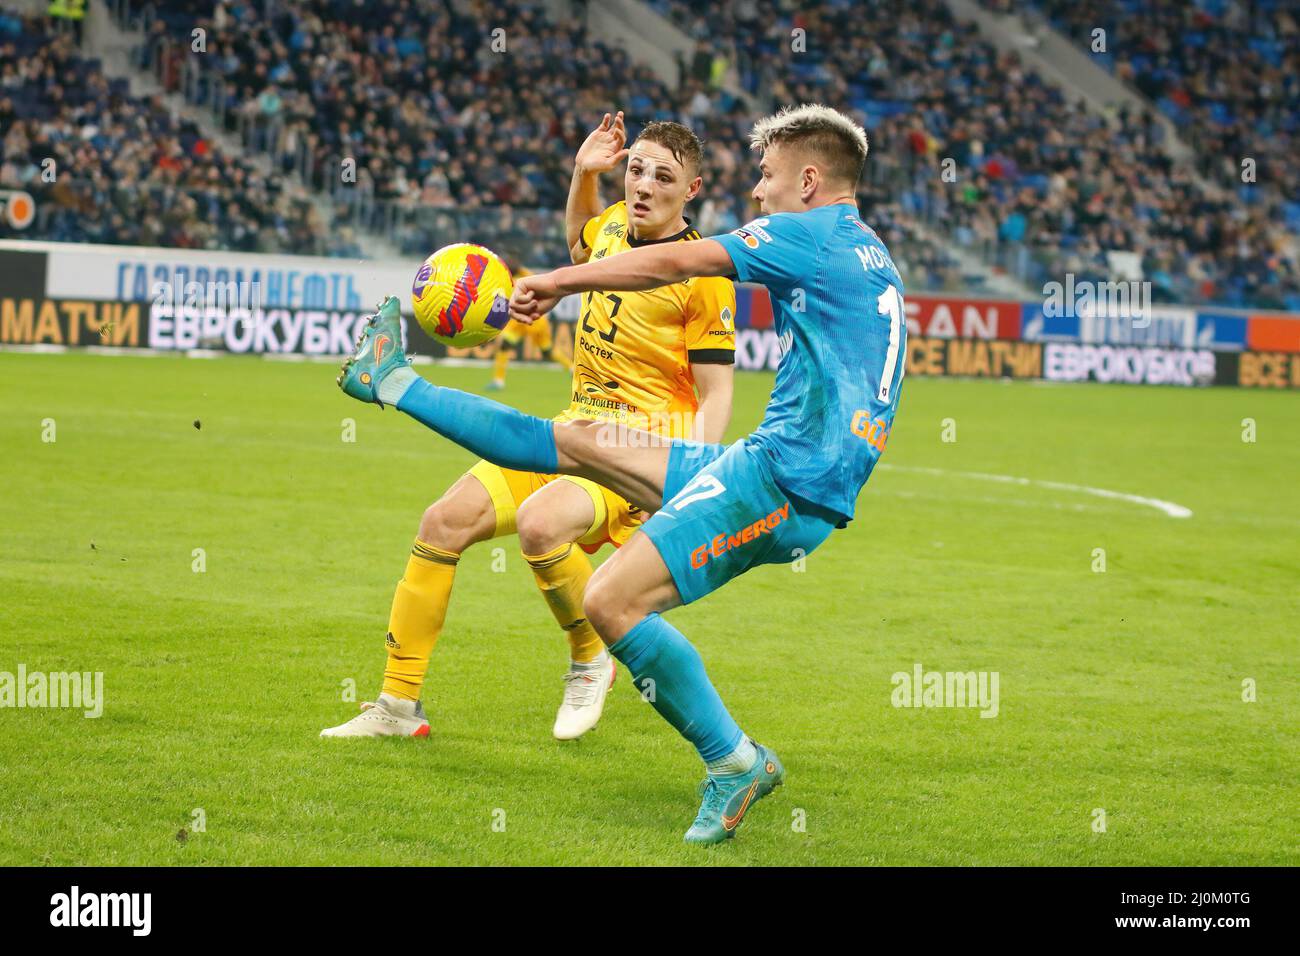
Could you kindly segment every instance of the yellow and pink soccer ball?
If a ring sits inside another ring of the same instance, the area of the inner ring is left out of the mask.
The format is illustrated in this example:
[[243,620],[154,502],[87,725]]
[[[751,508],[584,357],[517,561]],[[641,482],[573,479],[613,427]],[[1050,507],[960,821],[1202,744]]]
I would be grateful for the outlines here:
[[483,344],[499,334],[508,322],[508,305],[513,286],[511,272],[501,258],[485,247],[469,243],[458,243],[443,247],[428,257],[418,270],[412,288],[412,298],[415,316],[425,332],[438,341],[453,347],[468,347]]

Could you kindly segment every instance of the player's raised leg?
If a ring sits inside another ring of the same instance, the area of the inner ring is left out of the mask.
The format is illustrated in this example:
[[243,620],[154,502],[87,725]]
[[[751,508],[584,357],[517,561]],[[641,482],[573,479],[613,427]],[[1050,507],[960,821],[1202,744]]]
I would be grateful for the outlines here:
[[469,545],[495,537],[498,521],[495,504],[479,479],[469,474],[463,476],[424,514],[403,575],[395,590],[386,637],[387,661],[382,691],[375,702],[362,703],[362,713],[338,726],[322,730],[321,737],[428,736],[430,727],[419,698],[432,652],[441,632],[460,555]]
[[597,489],[593,495],[588,483],[562,479],[548,483],[525,500],[518,510],[517,525],[521,550],[550,609],[566,635],[570,648],[570,665],[564,677],[564,695],[553,726],[554,737],[563,740],[575,739],[594,727],[602,715],[607,694],[618,672],[602,641],[583,612],[583,596],[592,572],[590,560],[576,542],[606,522],[605,505]]
[[685,636],[660,614],[683,603],[670,573],[651,538],[639,531],[597,571],[587,589],[584,610],[616,658],[627,667],[638,690],[667,721],[696,748],[708,771],[698,815],[684,837],[688,843],[715,844],[733,836],[749,807],[780,785],[785,772],[775,755],[746,736],[726,708],[707,675],[701,657]]
[[353,398],[382,406],[392,405],[457,444],[502,467],[544,474],[566,474],[589,478],[649,512],[659,507],[668,458],[668,447],[646,432],[643,441],[610,441],[614,430],[604,423],[589,421],[556,422],[532,416],[484,397],[430,383],[415,373],[403,351],[397,298],[389,296],[362,330],[356,353],[345,363],[337,380],[343,391]]

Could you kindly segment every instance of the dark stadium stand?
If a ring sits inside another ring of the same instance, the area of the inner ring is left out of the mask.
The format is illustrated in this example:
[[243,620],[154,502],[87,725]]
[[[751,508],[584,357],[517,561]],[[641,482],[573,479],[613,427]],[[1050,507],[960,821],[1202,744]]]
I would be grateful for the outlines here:
[[[1203,252],[1226,251],[1221,298],[1232,301],[1258,300],[1276,286],[1273,305],[1300,308],[1294,266],[1280,254],[1282,243],[1300,236],[1300,30],[1300,7],[1277,0],[1261,0],[1248,4],[1203,0],[1195,4],[1125,0],[1044,0],[1036,5],[1056,28],[1168,115],[1194,150],[1196,171],[1230,193],[1232,203],[1245,210],[1241,227],[1215,239]],[[1092,52],[1092,30],[1106,30],[1106,50]],[[1254,160],[1253,177],[1243,182],[1243,161]],[[1276,224],[1284,224],[1289,236],[1279,237]]]
[[[1068,32],[1099,17],[1141,23],[1146,49],[1110,63],[1188,130],[1199,160],[1179,166],[1162,150],[1162,126],[1136,110],[1100,117],[956,20],[942,0],[886,0],[867,18],[843,1],[809,14],[782,0],[752,0],[704,8],[678,0],[651,2],[698,40],[674,90],[618,49],[589,40],[580,24],[555,24],[536,2],[461,5],[403,0],[294,0],[273,5],[196,0],[159,0],[144,7],[137,62],[212,114],[254,154],[269,153],[275,173],[265,176],[243,156],[228,156],[154,100],[133,99],[39,25],[5,20],[4,95],[0,108],[17,118],[3,143],[3,181],[40,191],[41,220],[26,235],[61,239],[358,255],[352,230],[382,233],[414,255],[466,232],[502,234],[537,262],[565,257],[557,216],[567,194],[570,159],[594,118],[615,105],[628,111],[632,133],[651,118],[674,118],[692,125],[709,144],[706,197],[693,211],[703,233],[727,231],[752,217],[753,159],[745,143],[753,112],[720,82],[732,67],[742,86],[764,102],[825,101],[861,117],[874,143],[860,200],[916,288],[971,287],[982,276],[962,274],[951,248],[1035,287],[1066,272],[1097,281],[1113,276],[1113,252],[1135,252],[1158,301],[1300,308],[1300,280],[1285,224],[1300,217],[1293,189],[1235,187],[1224,194],[1204,188],[1198,174],[1226,183],[1247,128],[1264,133],[1259,150],[1269,182],[1294,182],[1296,46],[1295,21],[1267,2],[1249,24],[1216,24],[1212,9],[1178,15],[1175,4],[1144,4],[1144,15],[1119,3],[1043,5]],[[73,171],[73,183],[42,189],[33,162],[51,154]],[[1267,36],[1229,64],[1220,50],[1263,24]],[[325,221],[298,182],[333,198],[332,219]],[[1173,45],[1168,37],[1191,25],[1205,42]],[[193,28],[206,30],[205,54],[189,53]],[[508,56],[492,50],[492,30],[505,28]],[[355,184],[341,175],[345,160],[355,160]],[[75,74],[77,85],[49,79]]]
[[[254,7],[228,8],[215,4],[162,2],[142,50],[141,63],[154,65],[196,26],[209,31],[208,53],[186,92],[216,107],[227,129],[240,132],[254,148],[271,151],[284,170],[299,169],[314,187],[346,195],[339,169],[344,158],[356,161],[357,184],[380,204],[366,209],[359,226],[399,226],[404,250],[427,249],[433,237],[420,227],[420,212],[444,210],[460,212],[486,207],[563,208],[573,155],[595,117],[617,102],[635,119],[631,132],[655,118],[691,119],[713,146],[714,204],[701,214],[721,229],[734,228],[749,217],[748,187],[732,161],[749,120],[723,95],[710,97],[706,116],[695,115],[691,88],[670,91],[647,69],[631,62],[625,52],[586,42],[581,27],[552,24],[535,4],[494,4],[466,17],[434,3],[399,13],[399,3],[305,2],[279,4],[275,18],[263,20]],[[508,57],[490,51],[492,29],[509,28]]]
[[68,35],[56,36],[45,20],[0,16],[0,185],[22,188],[36,197],[39,213],[34,227],[21,233],[23,237],[68,241],[242,250],[356,254],[355,249],[341,249],[338,236],[331,236],[301,191],[291,189],[281,176],[264,176],[243,157],[230,155],[210,143],[192,123],[181,121],[157,98],[132,98],[124,81],[105,78],[97,60],[81,58]]
[[[1240,141],[1247,129],[1273,138],[1276,147],[1261,150],[1277,160],[1268,175],[1294,185],[1297,86],[1295,19],[1279,4],[1263,3],[1253,21],[1212,27],[1212,13],[1177,2],[1094,3],[1053,0],[1047,6],[1069,20],[1078,39],[1099,23],[1125,24],[1110,48],[1152,50],[1128,58],[1137,85],[1165,107],[1178,109],[1162,89],[1216,91],[1186,103],[1187,118],[1237,116],[1236,127],[1197,126],[1198,167],[1175,167],[1160,149],[1160,127],[1142,115],[1124,112],[1103,121],[1010,56],[998,53],[969,26],[958,23],[942,0],[884,0],[864,16],[859,3],[835,2],[812,12],[782,0],[750,0],[706,9],[680,0],[655,0],[652,4],[697,38],[728,37],[714,43],[719,55],[737,58],[747,88],[769,91],[773,102],[819,99],[861,115],[872,137],[874,164],[901,167],[891,181],[905,209],[1036,285],[1068,271],[1094,280],[1108,278],[1107,250],[1130,250],[1141,254],[1144,273],[1161,299],[1275,307],[1300,307],[1300,271],[1284,250],[1295,239],[1278,226],[1283,216],[1264,191],[1238,188],[1221,198],[1198,186],[1193,171],[1231,171],[1250,150]],[[949,156],[957,161],[958,189],[938,180],[937,165]],[[803,30],[803,52],[791,51],[794,30]],[[1295,229],[1296,208],[1290,203],[1285,216]],[[1262,27],[1277,39],[1258,40]]]
[[[631,135],[650,119],[675,119],[694,127],[705,141],[709,163],[706,195],[693,212],[704,233],[727,231],[752,218],[755,168],[746,140],[753,119],[741,102],[705,80],[685,75],[674,92],[619,50],[586,40],[582,28],[551,23],[537,3],[493,4],[466,16],[434,3],[398,15],[400,3],[304,2],[280,4],[273,19],[262,20],[256,7],[173,0],[157,4],[138,57],[196,100],[213,105],[226,128],[240,133],[253,149],[270,151],[283,171],[299,170],[312,185],[336,196],[335,219],[397,238],[404,252],[421,254],[470,230],[502,230],[495,211],[487,225],[474,212],[489,207],[561,209],[567,195],[571,158],[594,119],[616,104],[627,110]],[[952,259],[926,238],[879,179],[862,188],[875,222],[914,285],[929,288],[953,288],[963,281]],[[562,261],[566,254],[557,218],[521,211],[510,215],[507,243],[534,261]],[[187,58],[189,33],[196,27],[209,31],[208,57]],[[509,58],[491,52],[491,33],[501,23],[509,30]],[[339,165],[345,156],[357,160],[357,190],[342,184]],[[180,55],[198,70],[188,81],[167,60]],[[362,131],[385,130],[385,136],[363,135]]]

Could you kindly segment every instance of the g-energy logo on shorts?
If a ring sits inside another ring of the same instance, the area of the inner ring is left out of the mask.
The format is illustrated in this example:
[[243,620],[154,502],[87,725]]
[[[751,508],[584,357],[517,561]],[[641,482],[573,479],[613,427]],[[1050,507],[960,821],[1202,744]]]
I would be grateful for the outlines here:
[[763,228],[771,223],[768,218],[764,217],[755,220],[738,229],[732,233],[742,238],[747,248],[758,249],[760,240],[765,243],[772,243],[772,236]]
[[694,549],[691,554],[691,566],[697,569],[703,567],[710,559],[718,557],[729,550],[754,541],[762,535],[772,533],[779,524],[788,519],[790,502],[786,501],[779,509],[732,534],[718,534],[709,542]]

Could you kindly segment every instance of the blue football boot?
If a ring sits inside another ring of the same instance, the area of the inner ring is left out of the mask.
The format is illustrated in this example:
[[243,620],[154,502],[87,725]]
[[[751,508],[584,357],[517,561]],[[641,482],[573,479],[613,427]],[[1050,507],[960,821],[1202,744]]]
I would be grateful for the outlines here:
[[757,758],[750,770],[743,773],[727,775],[709,775],[702,787],[702,803],[696,819],[685,835],[686,843],[713,844],[732,838],[749,808],[756,802],[774,791],[783,782],[784,769],[776,755],[762,745],[756,745]]
[[378,396],[379,383],[396,368],[409,366],[410,360],[403,352],[399,300],[394,296],[387,296],[376,314],[369,317],[357,340],[357,352],[343,364],[337,380],[339,387],[349,396],[364,402],[385,406]]

